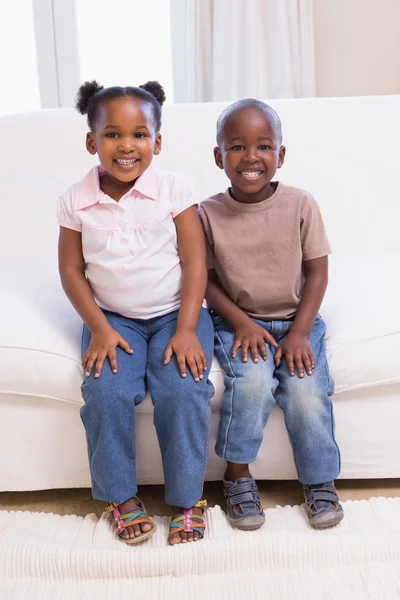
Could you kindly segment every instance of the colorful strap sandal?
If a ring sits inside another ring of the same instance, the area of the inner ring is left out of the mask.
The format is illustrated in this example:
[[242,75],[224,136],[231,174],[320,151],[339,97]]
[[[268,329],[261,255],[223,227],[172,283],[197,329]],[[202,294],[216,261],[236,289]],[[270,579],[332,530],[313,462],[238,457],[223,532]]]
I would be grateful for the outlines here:
[[196,531],[203,539],[205,531],[204,513],[207,507],[207,500],[202,500],[195,504],[193,508],[200,508],[203,515],[194,514],[192,508],[188,509],[184,509],[182,513],[174,515],[169,525],[169,530],[170,528],[168,539],[169,544],[171,545],[171,537],[181,532],[190,533]]
[[[140,501],[138,497],[133,497],[137,504],[132,506],[129,513],[121,514],[118,507],[118,504],[114,503],[110,503],[106,510],[108,512],[112,512],[116,524],[116,528],[118,532],[118,537],[124,542],[128,544],[136,544],[141,542],[152,536],[156,529],[156,524],[147,514],[144,504]],[[125,538],[120,535],[127,527],[138,525],[145,522],[151,523],[152,528],[146,532],[142,532],[140,536],[136,536],[133,538]]]

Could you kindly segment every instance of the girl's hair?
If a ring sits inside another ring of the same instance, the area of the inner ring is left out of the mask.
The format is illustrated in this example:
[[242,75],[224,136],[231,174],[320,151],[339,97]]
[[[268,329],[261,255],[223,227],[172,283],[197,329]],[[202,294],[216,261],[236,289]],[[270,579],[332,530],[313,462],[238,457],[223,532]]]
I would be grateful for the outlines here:
[[129,96],[138,99],[151,105],[157,133],[161,130],[161,107],[166,98],[164,90],[160,83],[156,81],[150,81],[138,87],[122,87],[116,86],[105,88],[96,81],[92,80],[86,82],[81,85],[78,91],[76,105],[76,109],[82,114],[87,114],[87,119],[90,129],[94,130],[96,120],[99,107],[103,104],[116,98]]

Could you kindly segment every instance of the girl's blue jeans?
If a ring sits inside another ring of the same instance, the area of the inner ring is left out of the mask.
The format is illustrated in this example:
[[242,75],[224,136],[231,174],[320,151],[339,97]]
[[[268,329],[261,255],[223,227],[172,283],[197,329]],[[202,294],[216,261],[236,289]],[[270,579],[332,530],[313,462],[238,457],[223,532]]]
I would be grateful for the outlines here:
[[[167,504],[190,508],[202,497],[204,476],[207,464],[210,421],[210,398],[213,392],[213,385],[207,380],[213,357],[213,327],[212,320],[207,310],[202,308],[197,329],[197,335],[207,359],[207,370],[202,381],[195,382],[188,368],[186,378],[181,377],[175,355],[169,365],[164,365],[164,352],[168,343],[176,331],[178,311],[148,320],[139,320],[127,318],[115,313],[104,311],[110,325],[128,341],[135,352],[132,356],[117,346],[118,373],[113,374],[107,358],[101,376],[95,379],[94,372],[83,380],[82,393],[85,404],[80,411],[86,432],[94,498],[120,504],[137,494],[135,435],[136,407],[142,402],[149,390],[154,406],[154,421],[160,447],[165,480],[165,492]],[[82,357],[89,346],[91,334],[85,325],[82,342]]]
[[[334,480],[340,472],[340,453],[334,437],[334,421],[331,397],[335,388],[329,373],[325,350],[325,323],[319,315],[316,319],[309,338],[316,362],[312,376],[305,375],[302,380],[297,373],[290,377],[285,358],[283,358],[280,367],[276,368],[274,362],[275,348],[267,346],[268,357],[265,362],[260,356],[258,363],[254,363],[249,352],[248,362],[243,364],[240,348],[235,359],[230,355],[235,338],[234,332],[220,316],[214,316],[216,355],[225,374],[225,391],[215,452],[222,458],[234,463],[247,464],[255,460],[263,438],[263,431],[275,402],[283,410],[286,426],[292,446],[299,480],[304,484],[315,484]],[[264,321],[253,319],[273,336],[279,345],[286,336],[294,321]]]

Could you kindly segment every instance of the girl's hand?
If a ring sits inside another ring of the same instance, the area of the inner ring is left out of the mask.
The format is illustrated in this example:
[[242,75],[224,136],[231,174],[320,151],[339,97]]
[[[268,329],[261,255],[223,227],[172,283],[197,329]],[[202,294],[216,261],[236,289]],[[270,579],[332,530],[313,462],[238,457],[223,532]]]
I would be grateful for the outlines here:
[[90,344],[82,360],[82,365],[85,370],[85,375],[89,377],[95,364],[95,378],[100,377],[105,359],[108,357],[114,375],[118,370],[116,354],[116,347],[119,346],[129,354],[133,354],[133,350],[125,339],[116,331],[110,327],[94,333],[93,331]]
[[196,383],[205,376],[203,374],[207,367],[207,363],[205,355],[195,332],[183,330],[177,331],[168,344],[164,354],[164,364],[168,365],[173,354],[176,354],[179,369],[182,377],[186,377],[186,362]]
[[237,349],[241,346],[242,352],[242,362],[247,362],[249,348],[254,363],[258,363],[259,351],[263,360],[267,359],[266,342],[277,348],[278,345],[272,335],[270,334],[261,326],[249,319],[245,324],[241,325],[234,330],[236,335],[232,350],[232,357],[236,358]]
[[304,378],[304,368],[308,375],[312,376],[312,369],[315,368],[315,360],[310,343],[306,335],[290,331],[288,335],[279,347],[275,355],[275,361],[276,367],[280,367],[282,356],[285,356],[288,367],[289,373],[293,377],[295,373],[295,366],[296,366],[299,377]]

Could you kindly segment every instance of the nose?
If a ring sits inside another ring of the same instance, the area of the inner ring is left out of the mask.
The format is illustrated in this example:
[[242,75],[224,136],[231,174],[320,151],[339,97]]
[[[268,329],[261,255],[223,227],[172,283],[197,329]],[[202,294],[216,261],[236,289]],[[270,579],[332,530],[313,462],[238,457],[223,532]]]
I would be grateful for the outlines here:
[[126,137],[120,138],[120,142],[119,147],[120,150],[125,153],[129,153],[134,150],[135,146],[133,137],[127,136]]
[[258,161],[258,156],[256,147],[249,146],[247,149],[246,155],[245,156],[245,160],[250,163],[254,163]]

